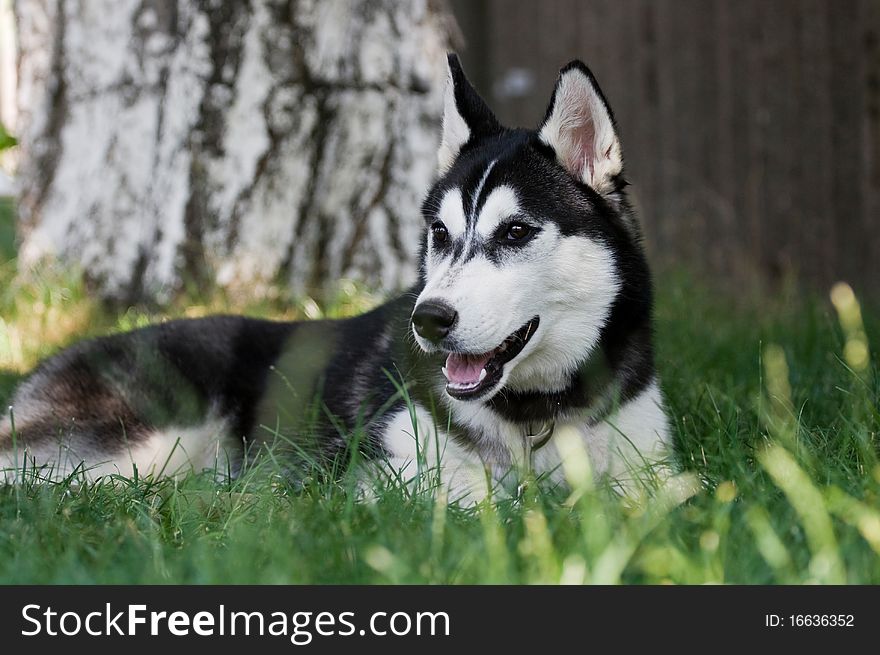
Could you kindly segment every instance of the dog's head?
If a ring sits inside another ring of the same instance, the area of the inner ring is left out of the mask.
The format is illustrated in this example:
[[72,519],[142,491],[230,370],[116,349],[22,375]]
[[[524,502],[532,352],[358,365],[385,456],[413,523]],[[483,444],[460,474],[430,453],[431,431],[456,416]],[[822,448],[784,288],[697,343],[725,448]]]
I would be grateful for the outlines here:
[[466,78],[455,55],[449,55],[438,179],[422,205],[426,226],[421,273],[424,285],[412,315],[412,331],[421,350],[445,353],[446,392],[456,400],[488,400],[501,389],[561,391],[596,346],[622,287],[627,257],[641,257],[638,238],[623,191],[621,146],[610,110],[588,67],[574,61],[561,70],[544,119],[537,130],[503,128]]

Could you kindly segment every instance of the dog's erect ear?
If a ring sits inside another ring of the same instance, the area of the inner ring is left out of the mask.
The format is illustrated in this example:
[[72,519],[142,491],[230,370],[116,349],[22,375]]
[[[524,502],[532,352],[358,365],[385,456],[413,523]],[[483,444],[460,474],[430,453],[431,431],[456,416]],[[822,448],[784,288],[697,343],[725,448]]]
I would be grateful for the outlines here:
[[439,171],[442,173],[449,169],[462,148],[472,138],[493,134],[501,131],[501,127],[494,115],[467,79],[462,69],[457,55],[450,53],[447,58],[448,70],[444,101],[444,113],[442,123],[442,136],[438,154]]
[[588,185],[601,195],[616,189],[615,178],[622,172],[623,164],[622,153],[612,114],[591,71],[581,61],[572,61],[561,70],[543,123],[539,131],[541,140],[553,148],[561,165],[578,180]]

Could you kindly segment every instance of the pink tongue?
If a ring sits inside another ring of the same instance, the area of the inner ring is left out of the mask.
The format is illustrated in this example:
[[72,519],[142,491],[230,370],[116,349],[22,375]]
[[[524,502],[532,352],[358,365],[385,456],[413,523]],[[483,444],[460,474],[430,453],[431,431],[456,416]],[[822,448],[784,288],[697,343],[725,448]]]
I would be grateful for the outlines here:
[[446,373],[448,381],[453,384],[470,386],[477,384],[480,380],[480,374],[482,370],[491,357],[491,353],[476,355],[465,355],[454,353],[450,353],[446,361]]

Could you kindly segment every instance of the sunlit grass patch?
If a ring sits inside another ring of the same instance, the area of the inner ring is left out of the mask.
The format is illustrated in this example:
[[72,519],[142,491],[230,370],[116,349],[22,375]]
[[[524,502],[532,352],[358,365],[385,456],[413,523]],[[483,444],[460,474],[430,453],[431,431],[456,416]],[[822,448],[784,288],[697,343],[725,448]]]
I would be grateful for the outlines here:
[[95,303],[86,297],[77,276],[66,272],[47,270],[34,274],[26,281],[15,276],[13,268],[14,261],[6,264],[0,272],[0,368],[21,373],[29,369],[41,358],[78,336],[90,332],[95,314]]

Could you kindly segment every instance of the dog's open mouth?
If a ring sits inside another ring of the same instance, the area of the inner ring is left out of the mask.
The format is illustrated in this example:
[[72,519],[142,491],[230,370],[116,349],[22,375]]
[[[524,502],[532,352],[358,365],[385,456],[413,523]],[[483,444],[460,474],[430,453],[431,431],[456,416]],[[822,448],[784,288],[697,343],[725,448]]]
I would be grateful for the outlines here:
[[504,365],[515,358],[523,349],[537,330],[540,318],[536,316],[507,338],[497,347],[491,351],[480,354],[452,352],[448,354],[445,366],[441,369],[447,380],[446,391],[454,398],[461,400],[475,399],[493,388],[501,380]]

